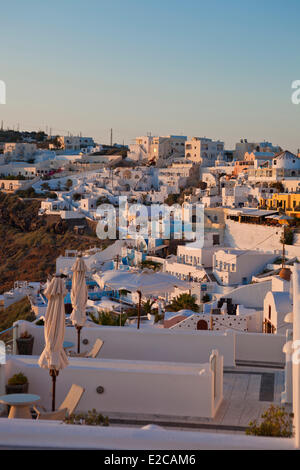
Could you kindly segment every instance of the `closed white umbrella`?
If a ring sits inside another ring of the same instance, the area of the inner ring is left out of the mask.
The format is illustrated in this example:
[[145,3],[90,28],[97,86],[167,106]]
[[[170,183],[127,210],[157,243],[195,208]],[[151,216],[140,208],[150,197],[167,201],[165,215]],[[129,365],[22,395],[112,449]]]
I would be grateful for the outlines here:
[[40,367],[48,369],[52,378],[52,411],[55,411],[55,396],[56,378],[58,375],[60,370],[64,369],[68,364],[68,359],[64,350],[63,346],[65,331],[65,310],[64,299],[67,293],[64,280],[55,276],[50,283],[45,292],[48,302],[47,311],[45,317],[44,335],[45,337],[45,347],[38,361]]
[[70,318],[74,326],[76,327],[78,335],[78,353],[80,353],[80,332],[86,321],[86,307],[88,299],[88,292],[86,283],[85,276],[87,269],[86,265],[83,259],[79,257],[72,268],[73,273],[71,295],[71,299],[73,310]]

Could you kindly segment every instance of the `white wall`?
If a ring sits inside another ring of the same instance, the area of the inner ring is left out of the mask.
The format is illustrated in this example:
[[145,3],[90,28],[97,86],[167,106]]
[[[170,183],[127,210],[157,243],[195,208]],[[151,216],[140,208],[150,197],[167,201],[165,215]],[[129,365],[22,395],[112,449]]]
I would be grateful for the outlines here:
[[[198,364],[207,362],[209,356],[212,350],[217,349],[224,358],[224,366],[229,367],[235,366],[235,337],[233,331],[221,332],[198,331],[188,332],[178,332],[161,329],[143,329],[143,325],[140,330],[128,327],[101,327],[83,328],[81,335],[82,341],[88,339],[89,343],[86,345],[81,344],[81,352],[89,351],[97,338],[101,338],[104,342],[100,355],[101,358],[110,359],[114,359],[173,362]],[[23,326],[19,329],[19,334],[26,329],[30,333],[35,337],[33,354],[40,355],[44,346],[44,328],[40,327],[28,322],[23,321],[18,323]],[[65,340],[73,342],[77,345],[77,334],[74,327],[66,327]]]
[[[217,349],[224,358],[224,367],[234,367],[236,361],[285,362],[285,357],[282,351],[286,336],[280,335],[271,335],[256,333],[242,333],[230,331],[225,332],[196,331],[188,332],[160,329],[142,329],[138,331],[134,328],[118,327],[97,327],[95,328],[83,328],[81,335],[81,340],[88,339],[89,345],[81,345],[81,352],[90,350],[98,336],[104,341],[99,357],[106,359],[115,359],[172,362],[200,364],[206,362],[212,350]],[[33,354],[40,355],[44,346],[43,328],[24,321],[20,321],[22,326],[19,330],[19,334],[25,329],[35,337]],[[77,344],[77,334],[74,327],[66,327],[65,341],[71,341]]]
[[282,350],[286,340],[284,335],[261,334],[257,333],[236,333],[236,361],[260,362],[285,364],[285,356]]
[[[216,412],[214,396],[214,378],[209,363],[196,365],[192,364],[167,363],[97,359],[77,359],[71,358],[66,368],[58,374],[56,391],[57,407],[61,403],[73,384],[81,385],[85,390],[77,408],[78,413],[94,409],[104,414],[118,414],[134,416],[141,415],[153,415],[201,418],[213,418]],[[38,364],[38,357],[32,356],[10,356],[6,366],[6,379],[21,371],[27,376],[29,383],[29,393],[38,394],[41,398],[39,404],[50,410],[51,406],[51,380],[48,370],[41,369]],[[223,374],[223,368],[218,366],[219,382]],[[100,394],[96,391],[99,386],[104,387],[104,393]],[[218,400],[217,405],[222,401],[217,393]],[[223,357],[217,357],[221,363]]]
[[[57,422],[30,420],[11,420],[3,418],[0,421],[0,441],[2,446],[15,449],[19,447],[27,448],[54,449],[83,449],[130,450],[135,449],[146,450],[222,450],[291,450],[295,449],[294,439],[284,438],[276,438],[249,436],[238,434],[207,433],[203,432],[170,430],[153,426],[147,426],[142,428],[124,427],[110,427],[63,425]],[[111,457],[111,453],[107,453],[107,457]]]
[[239,287],[227,293],[217,297],[225,297],[232,298],[233,303],[242,305],[247,308],[263,309],[264,299],[267,293],[271,290],[272,286],[272,280],[268,281],[257,283]]
[[253,224],[241,223],[226,219],[226,224],[224,245],[242,249],[256,249],[259,243],[259,249],[268,251],[277,250],[282,250],[282,245],[280,242],[282,231],[282,227],[270,227]]

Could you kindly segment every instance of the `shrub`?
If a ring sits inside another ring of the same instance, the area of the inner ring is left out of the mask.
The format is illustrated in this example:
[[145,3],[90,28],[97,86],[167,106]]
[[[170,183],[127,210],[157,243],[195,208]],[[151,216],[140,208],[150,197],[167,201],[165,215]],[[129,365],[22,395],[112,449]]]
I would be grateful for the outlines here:
[[143,269],[148,268],[146,269],[151,269],[155,271],[159,271],[161,268],[161,264],[153,261],[147,260],[143,260],[141,264],[141,268]]
[[263,413],[261,417],[263,421],[258,425],[256,420],[249,423],[249,427],[246,431],[247,435],[263,436],[274,437],[293,437],[293,414],[286,412],[284,407],[277,406],[271,405],[270,408]]
[[63,421],[67,424],[83,425],[96,426],[109,426],[109,421],[108,417],[104,417],[101,413],[99,413],[94,409],[86,413],[72,414],[67,418]]
[[209,294],[204,294],[203,299],[202,297],[202,302],[205,303],[209,302],[211,299]]
[[22,373],[20,373],[13,375],[8,381],[8,385],[23,385],[28,383],[28,380],[26,376]]

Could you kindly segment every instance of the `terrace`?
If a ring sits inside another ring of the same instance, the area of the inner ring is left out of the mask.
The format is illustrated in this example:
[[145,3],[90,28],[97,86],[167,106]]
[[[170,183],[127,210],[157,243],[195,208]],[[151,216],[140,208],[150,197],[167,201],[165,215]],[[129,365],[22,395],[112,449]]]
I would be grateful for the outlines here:
[[[74,438],[73,444],[70,440],[58,443],[57,437],[67,425],[56,422],[47,423],[36,420],[7,420],[5,412],[0,422],[1,445],[16,447],[21,444],[8,431],[13,432],[19,421],[18,433],[42,433],[35,441],[26,437],[22,444],[27,448],[52,447],[72,448],[80,438],[83,448],[108,448],[106,437],[112,434],[122,436],[123,428],[128,430],[127,438],[120,444],[116,438],[112,441],[114,449],[133,445],[132,428],[149,447],[157,445],[157,438],[164,428],[173,436],[179,448],[192,448],[194,441],[199,446],[207,446],[207,436],[219,435],[223,446],[229,432],[242,441],[231,445],[246,446],[252,441],[253,448],[259,448],[264,439],[245,441],[245,430],[251,420],[256,419],[272,404],[278,404],[285,385],[283,368],[284,356],[281,350],[286,339],[278,335],[249,334],[206,332],[172,332],[164,330],[137,329],[113,327],[95,327],[85,327],[82,332],[82,352],[88,351],[97,337],[105,342],[97,359],[69,358],[69,365],[59,375],[57,382],[57,403],[61,402],[73,383],[84,386],[85,392],[79,403],[77,412],[86,412],[93,408],[109,417],[111,429],[93,428],[97,436],[104,436],[98,444],[91,438],[87,425],[84,432],[81,426],[68,425],[68,430]],[[36,364],[44,346],[44,328],[29,322],[22,321],[15,324],[15,341],[25,330],[34,336],[33,356],[10,355],[0,369],[2,387],[12,375],[21,371],[29,379],[29,392],[41,396],[39,404],[50,410],[51,398],[51,386],[48,372]],[[66,326],[65,341],[76,342],[76,329]],[[280,440],[280,446],[291,447],[291,440]],[[167,448],[168,442],[164,439],[157,448]],[[160,428],[142,427],[153,423]],[[12,349],[17,352],[16,346]]]
[[[285,365],[285,355],[282,351],[286,340],[285,336],[251,333],[204,331],[173,331],[151,328],[134,328],[106,327],[87,324],[81,331],[80,344],[82,355],[90,351],[97,338],[104,342],[97,357],[89,358],[69,357],[69,364],[59,374],[57,381],[57,403],[61,403],[73,383],[82,386],[85,390],[75,412],[84,413],[93,408],[109,417],[111,429],[93,427],[93,438],[89,426],[76,426],[60,422],[45,423],[38,420],[7,420],[6,408],[0,421],[0,441],[4,446],[34,448],[72,448],[80,442],[77,448],[137,448],[133,439],[139,439],[138,445],[156,448],[169,448],[171,435],[174,442],[173,448],[211,448],[222,448],[225,444],[229,448],[293,448],[294,440],[268,440],[245,437],[245,430],[251,420],[258,419],[270,404],[281,405],[281,397],[286,387],[286,379],[283,369]],[[39,367],[38,360],[44,348],[44,327],[27,321],[18,321],[13,328],[12,354],[7,356],[6,364],[0,366],[0,393],[5,394],[4,387],[11,375],[21,372],[29,379],[29,393],[40,396],[39,404],[49,410],[51,403],[51,382],[48,371]],[[34,338],[32,356],[18,355],[17,340],[25,331]],[[75,327],[67,325],[64,334],[64,342],[76,344],[77,334]],[[107,437],[112,435],[112,430],[115,437],[108,443]],[[69,435],[59,443],[58,436]],[[160,436],[164,429],[169,430],[164,437]],[[125,440],[123,432],[125,428],[128,432]],[[98,436],[98,443],[94,436]]]

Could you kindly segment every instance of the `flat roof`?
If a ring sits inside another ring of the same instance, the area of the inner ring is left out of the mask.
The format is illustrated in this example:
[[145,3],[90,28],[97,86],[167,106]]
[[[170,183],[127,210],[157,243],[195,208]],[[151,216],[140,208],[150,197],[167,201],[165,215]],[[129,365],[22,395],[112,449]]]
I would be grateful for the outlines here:
[[252,217],[265,217],[274,214],[278,214],[278,210],[263,210],[252,208],[243,208],[239,209],[233,209],[229,210],[230,215],[238,215]]

